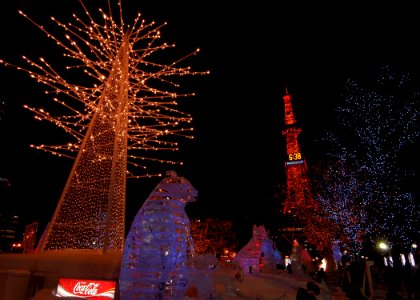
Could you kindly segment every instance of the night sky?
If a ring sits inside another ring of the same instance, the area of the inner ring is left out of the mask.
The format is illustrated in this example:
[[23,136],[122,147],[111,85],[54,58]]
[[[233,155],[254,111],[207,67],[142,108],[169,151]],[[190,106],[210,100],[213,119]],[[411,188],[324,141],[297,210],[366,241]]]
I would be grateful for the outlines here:
[[[191,215],[210,215],[226,218],[244,218],[252,222],[257,222],[273,212],[273,195],[284,182],[285,143],[280,131],[284,128],[282,99],[286,85],[293,98],[295,113],[302,129],[301,146],[309,164],[321,155],[314,141],[325,129],[338,125],[334,109],[340,102],[345,80],[350,77],[359,80],[369,80],[375,73],[379,64],[390,64],[404,71],[420,73],[420,54],[418,42],[420,19],[414,16],[415,9],[407,7],[343,4],[339,7],[322,6],[319,2],[310,6],[271,1],[234,2],[217,0],[185,1],[127,0],[122,3],[128,19],[139,11],[147,21],[168,22],[162,31],[162,40],[176,43],[181,52],[186,54],[198,47],[202,51],[189,61],[194,70],[210,70],[210,75],[195,77],[187,88],[198,95],[181,101],[194,118],[195,140],[181,140],[180,158],[185,166],[173,168],[181,175],[189,179],[199,192],[198,202],[186,206]],[[57,131],[51,124],[35,122],[31,113],[23,109],[23,104],[47,103],[51,100],[43,95],[44,85],[38,85],[25,74],[0,66],[0,100],[6,103],[5,112],[1,114],[0,127],[1,138],[0,177],[9,179],[11,186],[1,182],[0,206],[2,210],[10,209],[23,214],[29,219],[47,221],[51,218],[72,165],[71,160],[51,156],[43,152],[30,149],[29,144],[54,142]],[[82,18],[83,12],[78,1],[14,0],[3,4],[0,13],[1,30],[0,58],[24,66],[21,55],[32,57],[44,56],[58,63],[62,50],[54,45],[44,34],[17,13],[20,8],[33,19],[49,28],[55,28],[48,16],[53,16],[67,23],[73,12]],[[160,179],[129,180],[127,195],[127,220],[131,220]],[[172,167],[163,165],[162,172]]]

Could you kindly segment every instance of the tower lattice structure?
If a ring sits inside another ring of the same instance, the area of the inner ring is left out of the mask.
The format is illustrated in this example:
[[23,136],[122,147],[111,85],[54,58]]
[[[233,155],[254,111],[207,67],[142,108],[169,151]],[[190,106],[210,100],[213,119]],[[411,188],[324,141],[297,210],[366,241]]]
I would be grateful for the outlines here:
[[304,219],[304,217],[310,210],[316,206],[312,193],[310,183],[306,161],[302,153],[298,139],[298,138],[303,129],[297,126],[292,104],[292,97],[286,90],[286,94],[283,97],[285,112],[285,128],[282,132],[286,140],[286,149],[287,157],[285,162],[286,184],[286,193],[283,211],[285,215],[295,216],[299,219]]

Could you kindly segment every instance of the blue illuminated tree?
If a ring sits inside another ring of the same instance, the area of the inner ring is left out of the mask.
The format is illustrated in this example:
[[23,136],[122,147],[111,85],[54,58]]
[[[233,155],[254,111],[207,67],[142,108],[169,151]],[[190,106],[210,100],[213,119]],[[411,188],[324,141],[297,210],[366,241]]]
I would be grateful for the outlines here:
[[[316,173],[315,188],[317,192],[316,197],[318,205],[316,212],[316,216],[325,220],[324,223],[329,223],[328,230],[334,227],[334,233],[329,235],[330,241],[338,240],[345,245],[347,249],[356,252],[362,248],[363,241],[367,235],[368,230],[365,226],[368,220],[366,205],[368,204],[363,201],[363,195],[364,183],[357,174],[357,164],[354,155],[345,148],[333,147],[328,154],[329,158],[322,164],[317,165],[314,169]],[[334,145],[340,145],[334,142],[337,137],[330,134],[326,139]]]
[[[375,83],[366,82],[362,84],[352,79],[346,81],[343,103],[336,110],[346,137],[340,139],[333,134],[324,136],[324,140],[329,140],[331,145],[335,145],[336,149],[329,152],[329,159],[335,162],[323,176],[319,199],[321,203],[329,203],[330,208],[334,207],[330,214],[330,218],[335,218],[337,222],[348,230],[349,237],[362,231],[360,227],[360,223],[366,231],[366,236],[372,238],[384,238],[397,247],[402,248],[409,245],[418,236],[419,220],[419,205],[412,187],[404,188],[402,183],[417,170],[403,168],[401,157],[411,148],[419,137],[419,92],[409,74],[398,74],[388,66],[381,66]],[[348,220],[356,220],[356,223],[348,224]],[[340,216],[334,214],[336,210],[340,211]]]

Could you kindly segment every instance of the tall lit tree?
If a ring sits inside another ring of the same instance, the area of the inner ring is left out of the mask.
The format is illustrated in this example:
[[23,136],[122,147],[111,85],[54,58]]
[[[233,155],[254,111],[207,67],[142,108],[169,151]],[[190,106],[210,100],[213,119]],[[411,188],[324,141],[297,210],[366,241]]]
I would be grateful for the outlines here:
[[[330,237],[332,241],[340,240],[349,249],[353,252],[356,252],[362,248],[362,244],[367,234],[368,230],[364,225],[368,223],[366,204],[363,199],[363,182],[357,175],[357,163],[354,159],[354,155],[345,148],[335,147],[333,146],[328,153],[329,157],[326,161],[318,165],[313,168],[315,174],[314,188],[318,205],[316,215],[330,224],[329,228],[334,228],[333,233]],[[336,138],[330,135],[327,139],[330,145],[338,145]]]
[[[349,235],[359,232],[359,227],[355,225],[360,221],[366,230],[366,235],[371,238],[385,238],[396,247],[403,248],[411,243],[415,237],[419,235],[419,205],[416,201],[414,192],[402,189],[402,180],[409,174],[402,167],[400,157],[415,140],[419,138],[419,93],[408,74],[397,74],[388,66],[382,66],[375,84],[362,84],[353,80],[348,80],[345,85],[345,92],[343,102],[337,109],[338,116],[346,132],[346,138],[340,141],[331,140],[338,147],[349,149],[340,153],[341,157],[336,157],[336,162],[325,175],[323,195],[319,198],[332,201],[330,205],[340,207],[342,216],[348,215],[348,219],[340,217],[337,221],[350,230]],[[357,223],[347,224],[348,220],[355,220]],[[335,217],[335,211],[331,211],[331,217]],[[347,211],[346,206],[352,209]]]
[[[177,108],[177,98],[190,96],[194,94],[177,92],[181,84],[173,78],[188,75],[205,74],[209,72],[193,72],[190,67],[184,65],[184,60],[199,50],[166,63],[159,62],[168,59],[162,51],[175,46],[161,41],[160,29],[167,23],[158,26],[154,22],[146,23],[138,14],[132,25],[127,25],[123,17],[121,1],[108,1],[108,12],[98,9],[103,22],[96,22],[82,1],[78,0],[85,13],[85,20],[74,15],[74,23],[65,24],[52,17],[52,21],[65,33],[63,41],[20,11],[19,13],[34,24],[64,50],[64,58],[68,61],[66,79],[42,57],[38,62],[24,56],[27,68],[1,61],[5,65],[14,67],[25,72],[39,83],[47,86],[46,94],[50,95],[55,103],[59,105],[58,109],[50,107],[51,113],[41,108],[26,107],[35,114],[35,119],[48,121],[63,129],[72,139],[64,145],[40,145],[32,147],[60,156],[75,157],[75,161],[60,199],[45,239],[43,250],[83,249],[122,250],[124,241],[126,178],[136,178],[155,175],[147,171],[148,162],[175,163],[171,160],[162,158],[162,152],[178,150],[177,137],[192,138],[191,116]],[[113,4],[117,4],[117,19],[113,15]]]

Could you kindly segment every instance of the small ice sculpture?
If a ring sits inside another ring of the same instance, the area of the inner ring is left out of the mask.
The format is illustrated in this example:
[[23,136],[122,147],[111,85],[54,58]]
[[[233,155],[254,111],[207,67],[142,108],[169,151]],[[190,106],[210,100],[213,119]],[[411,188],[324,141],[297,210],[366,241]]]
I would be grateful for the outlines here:
[[261,263],[264,258],[262,248],[264,240],[268,239],[268,235],[266,230],[263,225],[259,226],[253,225],[253,235],[251,239],[238,253],[233,260],[236,262],[242,267],[244,273],[247,274],[260,271]]
[[332,248],[333,256],[335,264],[336,270],[340,268],[341,266],[342,253],[341,252],[339,241],[334,241],[333,244]]
[[183,299],[188,282],[188,276],[187,261],[193,256],[194,247],[190,232],[190,221],[185,212],[185,205],[189,202],[195,202],[198,192],[185,177],[180,177],[173,171],[168,171],[165,178],[160,182],[147,199],[135,217],[125,242],[123,253],[119,283],[120,295],[120,300],[175,299]]
[[275,244],[273,240],[267,237],[262,241],[261,252],[260,268],[261,267],[262,267],[264,272],[269,271],[274,271],[276,268],[276,263],[277,265],[276,258],[274,252],[276,248]]
[[273,254],[274,260],[276,265],[276,269],[280,267],[282,265],[284,265],[284,261],[282,256],[280,252],[277,248],[275,248]]

